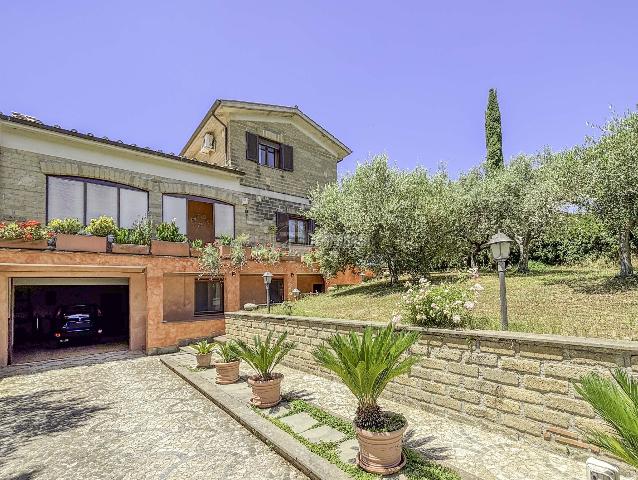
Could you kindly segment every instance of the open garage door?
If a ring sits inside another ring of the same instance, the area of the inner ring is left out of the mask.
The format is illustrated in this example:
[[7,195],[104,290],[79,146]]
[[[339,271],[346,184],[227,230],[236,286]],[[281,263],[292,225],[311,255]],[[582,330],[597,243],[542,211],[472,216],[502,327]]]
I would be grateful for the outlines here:
[[12,364],[24,363],[112,350],[127,349],[129,340],[129,295],[128,278],[14,278],[12,284],[12,323],[10,331],[10,360]]

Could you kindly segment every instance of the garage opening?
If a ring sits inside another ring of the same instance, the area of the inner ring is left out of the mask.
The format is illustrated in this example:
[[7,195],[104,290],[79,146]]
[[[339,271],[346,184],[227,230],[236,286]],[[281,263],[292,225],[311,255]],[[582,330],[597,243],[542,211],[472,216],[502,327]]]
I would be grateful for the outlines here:
[[12,296],[13,303],[10,336],[10,363],[17,364],[107,351],[128,349],[129,341],[129,290],[127,278],[14,278]]

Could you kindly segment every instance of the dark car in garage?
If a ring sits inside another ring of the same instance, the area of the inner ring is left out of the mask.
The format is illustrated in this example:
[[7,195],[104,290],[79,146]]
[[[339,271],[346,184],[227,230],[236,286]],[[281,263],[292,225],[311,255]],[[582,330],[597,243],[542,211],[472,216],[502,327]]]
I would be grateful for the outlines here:
[[102,318],[103,318],[101,309],[96,305],[72,305],[58,308],[54,319],[53,332],[53,339],[59,343],[65,343],[75,339],[87,339],[95,341],[101,337],[103,332]]

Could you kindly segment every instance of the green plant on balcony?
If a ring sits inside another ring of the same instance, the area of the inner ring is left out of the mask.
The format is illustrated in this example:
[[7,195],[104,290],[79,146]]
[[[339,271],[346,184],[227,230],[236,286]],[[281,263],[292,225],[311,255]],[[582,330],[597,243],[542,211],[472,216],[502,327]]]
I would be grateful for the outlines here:
[[66,218],[62,219],[54,219],[50,220],[47,226],[48,230],[55,234],[66,234],[73,235],[80,234],[84,227],[80,220],[76,218]]
[[204,244],[203,240],[199,239],[194,239],[196,240],[191,241],[191,246],[193,249],[197,249],[201,250],[203,248]]
[[50,237],[52,235],[47,228],[42,226],[40,222],[35,220],[28,220],[21,222],[14,222],[6,223],[0,222],[0,239],[5,240],[16,240],[31,241],[42,240]]
[[229,235],[221,235],[217,240],[217,244],[224,246],[231,246],[233,241],[233,237]]
[[201,270],[202,271],[201,276],[208,275],[206,276],[214,277],[219,275],[221,267],[221,260],[219,250],[216,246],[211,243],[207,243],[202,250],[201,256],[198,259],[198,263]]
[[281,257],[281,250],[271,245],[264,245],[260,244],[252,248],[251,258],[256,261],[261,263],[270,264],[275,264],[279,262]]
[[95,219],[91,219],[88,226],[86,227],[85,232],[91,235],[102,237],[106,237],[110,235],[114,235],[118,232],[118,228],[113,218],[108,216],[101,216]]
[[170,222],[166,222],[160,223],[157,227],[157,231],[156,235],[158,240],[170,242],[186,242],[186,236],[179,232],[179,228],[174,221]]

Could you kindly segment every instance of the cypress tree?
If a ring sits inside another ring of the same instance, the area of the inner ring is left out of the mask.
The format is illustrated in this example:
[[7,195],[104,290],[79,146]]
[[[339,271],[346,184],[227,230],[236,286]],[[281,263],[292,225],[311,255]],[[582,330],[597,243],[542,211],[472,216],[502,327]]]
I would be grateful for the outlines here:
[[495,89],[490,89],[489,92],[487,108],[485,114],[485,128],[487,153],[486,162],[486,167],[488,172],[502,168],[504,165],[504,161],[502,147],[502,133],[500,109],[498,104],[497,93]]

